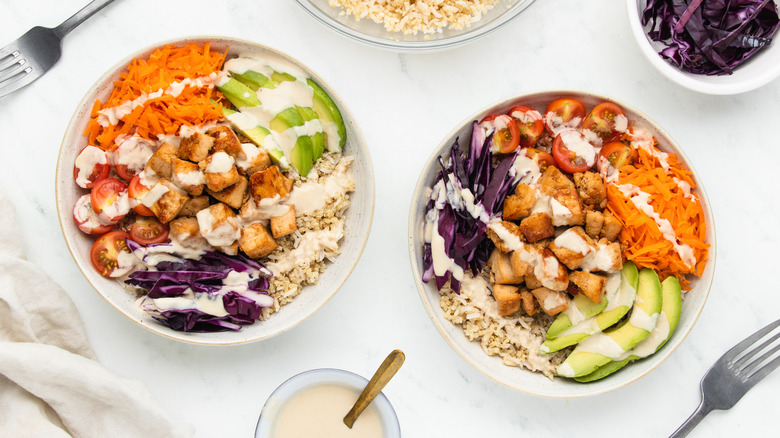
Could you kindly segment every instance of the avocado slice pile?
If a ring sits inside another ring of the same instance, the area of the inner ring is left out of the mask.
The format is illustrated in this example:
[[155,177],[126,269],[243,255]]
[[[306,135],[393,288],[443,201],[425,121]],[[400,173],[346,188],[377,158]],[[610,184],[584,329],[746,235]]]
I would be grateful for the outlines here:
[[[302,176],[307,176],[316,162],[325,152],[336,153],[342,150],[346,142],[346,128],[341,113],[333,100],[316,82],[309,78],[298,78],[289,73],[273,71],[270,76],[254,70],[232,71],[228,68],[231,76],[217,87],[239,111],[224,109],[223,113],[230,122],[249,139],[267,152],[274,163],[284,170],[291,166]],[[262,107],[261,94],[262,90],[274,90],[284,82],[296,82],[298,86],[308,87],[312,95],[312,103],[310,107],[294,105],[273,114],[266,127],[250,115],[249,108]],[[292,136],[296,139],[292,148],[286,153],[279,144],[279,138]]]
[[577,305],[577,310],[560,313],[548,331],[546,339],[539,351],[550,353],[575,344],[575,348],[557,370],[558,375],[572,378],[579,382],[589,382],[601,379],[617,371],[630,362],[649,356],[662,347],[675,330],[681,314],[681,288],[678,280],[672,276],[660,282],[657,274],[651,269],[638,270],[633,263],[627,262],[620,274],[620,287],[613,287],[617,279],[611,278],[607,285],[607,292],[601,303],[591,303],[576,295],[569,307]]

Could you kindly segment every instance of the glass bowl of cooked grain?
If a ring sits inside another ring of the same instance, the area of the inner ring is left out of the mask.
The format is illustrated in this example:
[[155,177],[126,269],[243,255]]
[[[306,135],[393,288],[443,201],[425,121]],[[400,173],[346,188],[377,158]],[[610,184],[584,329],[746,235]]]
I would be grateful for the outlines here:
[[388,49],[412,51],[422,51],[448,48],[472,41],[501,27],[510,21],[532,4],[534,0],[422,0],[409,4],[409,2],[378,2],[363,0],[296,0],[298,4],[320,22],[337,32],[363,43]]

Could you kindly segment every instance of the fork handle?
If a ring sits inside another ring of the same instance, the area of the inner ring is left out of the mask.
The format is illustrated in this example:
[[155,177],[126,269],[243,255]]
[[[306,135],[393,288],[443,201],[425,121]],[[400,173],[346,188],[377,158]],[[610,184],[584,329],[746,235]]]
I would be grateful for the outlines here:
[[714,409],[703,399],[694,413],[668,438],[682,438],[687,436],[700,422],[707,414]]
[[113,2],[115,0],[94,0],[88,4],[54,29],[53,30],[59,37],[61,39],[76,27],[82,23],[104,7]]

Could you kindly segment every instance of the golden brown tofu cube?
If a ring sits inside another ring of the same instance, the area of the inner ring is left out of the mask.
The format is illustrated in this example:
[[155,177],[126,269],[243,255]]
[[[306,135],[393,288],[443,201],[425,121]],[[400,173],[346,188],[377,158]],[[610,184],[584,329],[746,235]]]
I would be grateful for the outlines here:
[[271,166],[263,171],[252,174],[250,178],[250,190],[251,194],[256,201],[266,198],[272,198],[276,196],[283,198],[292,190],[293,180],[284,176],[277,166]]
[[215,192],[207,188],[207,192],[217,200],[235,209],[240,209],[247,199],[249,183],[245,177],[239,175],[239,179],[233,184],[219,192]]
[[522,307],[524,311],[528,316],[532,316],[541,310],[536,302],[534,295],[529,291],[525,290],[520,293],[521,297]]
[[565,226],[580,225],[584,224],[584,215],[576,189],[572,188],[560,189],[553,192],[550,199],[552,215],[552,222],[553,226]]
[[532,290],[531,292],[537,300],[542,310],[549,315],[553,316],[567,309],[569,300],[565,293],[558,291],[551,290],[545,287],[541,287]]
[[548,195],[552,195],[556,191],[562,189],[575,189],[575,186],[573,182],[555,166],[549,166],[544,172],[538,181],[537,184],[542,192]]
[[488,237],[501,252],[508,253],[523,246],[523,238],[520,228],[514,223],[506,221],[499,222],[492,222],[487,226],[486,231]]
[[557,291],[565,291],[569,285],[568,271],[564,265],[558,261],[554,254],[548,249],[542,250],[542,257],[541,264],[535,268],[535,274],[543,286],[549,289]]
[[581,269],[587,271],[615,272],[621,270],[623,266],[623,261],[621,247],[618,242],[611,242],[603,237],[597,244],[597,248],[592,256],[582,263]]
[[266,152],[255,145],[250,143],[245,143],[241,145],[242,151],[236,162],[239,172],[248,177],[255,173],[268,169],[271,165],[271,161],[270,158]]
[[249,258],[257,259],[266,256],[276,249],[278,245],[271,234],[262,223],[255,223],[241,229],[241,236],[238,241],[239,247]]
[[606,188],[602,178],[598,173],[590,171],[578,172],[573,175],[576,188],[582,203],[587,208],[589,208],[601,210],[605,208],[607,201]]
[[288,235],[294,232],[297,228],[295,213],[295,209],[293,205],[290,205],[289,209],[284,215],[272,217],[270,219],[270,224],[272,235],[276,238]]
[[553,253],[559,261],[566,265],[570,270],[578,269],[584,258],[595,249],[595,242],[585,232],[581,227],[577,226],[565,231],[556,237],[548,247]]
[[604,276],[582,271],[574,271],[569,274],[569,281],[577,287],[577,291],[585,295],[595,303],[600,303],[603,297],[607,278]]
[[235,159],[238,159],[239,155],[242,151],[241,143],[235,132],[230,127],[223,125],[208,129],[207,134],[215,139],[211,151],[214,152],[222,151],[227,153]]
[[206,185],[211,192],[219,192],[239,181],[240,177],[234,163],[234,159],[224,152],[216,152],[199,162],[199,166],[203,173]]
[[550,216],[545,213],[539,212],[540,213],[535,213],[527,217],[520,222],[519,229],[522,234],[528,242],[535,242],[553,236],[555,232]]
[[517,287],[508,285],[497,284],[493,286],[493,295],[498,305],[498,314],[501,316],[511,316],[520,310],[521,306],[521,297]]
[[169,180],[163,178],[158,181],[156,185],[164,185],[168,190],[153,204],[149,207],[161,223],[167,223],[176,218],[186,202],[190,197],[185,193]]
[[197,219],[193,217],[180,217],[169,222],[169,233],[172,241],[178,242],[180,244],[185,247],[192,248],[209,248],[210,246],[205,238],[201,235]]
[[209,197],[206,195],[202,195],[200,196],[192,197],[187,200],[182,208],[179,213],[178,217],[193,217],[201,210],[208,207],[210,203]]
[[171,178],[172,174],[172,161],[177,155],[177,148],[169,143],[163,142],[155,151],[149,159],[146,165],[146,169],[152,169],[155,174],[162,178]]
[[202,194],[205,181],[202,172],[197,164],[177,158],[173,158],[171,163],[172,165],[172,174],[171,181],[187,192],[191,196],[199,196]]
[[503,209],[503,220],[518,220],[526,217],[531,214],[532,209],[537,201],[537,194],[536,189],[525,184],[519,184],[516,189],[514,194],[507,197],[504,202]]
[[608,210],[603,213],[604,219],[604,223],[600,233],[600,236],[608,240],[613,241],[617,239],[619,235],[622,230],[622,225],[618,219]]
[[585,230],[588,235],[597,240],[600,236],[601,231],[604,224],[604,216],[602,212],[598,211],[590,210],[585,211]]
[[528,289],[534,289],[540,287],[542,287],[542,284],[540,280],[536,277],[534,273],[529,273],[531,274],[526,275],[524,280],[525,284]]
[[513,269],[508,255],[495,248],[491,254],[488,263],[490,267],[490,282],[496,284],[519,284],[523,282],[523,275],[516,275]]
[[533,266],[523,259],[523,255],[521,251],[512,251],[509,257],[511,266],[514,274],[520,277],[524,277],[533,271]]
[[197,132],[193,132],[192,134],[182,139],[178,151],[178,157],[187,160],[194,162],[199,162],[205,159],[209,154],[214,144],[215,140],[213,137]]

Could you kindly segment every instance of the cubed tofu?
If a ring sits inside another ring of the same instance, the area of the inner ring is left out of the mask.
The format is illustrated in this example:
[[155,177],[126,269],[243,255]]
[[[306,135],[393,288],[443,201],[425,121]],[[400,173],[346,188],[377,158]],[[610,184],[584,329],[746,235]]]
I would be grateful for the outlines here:
[[549,315],[553,316],[567,309],[569,301],[567,295],[563,292],[551,290],[545,287],[542,287],[531,290],[531,292],[538,302],[542,310]]
[[241,236],[238,241],[239,247],[249,258],[257,259],[266,256],[276,249],[278,245],[271,234],[262,223],[257,222],[241,229]]
[[501,221],[499,222],[493,222],[489,223],[486,229],[486,233],[489,238],[501,252],[507,253],[523,247],[523,238],[520,228],[514,223],[506,221]]
[[537,184],[542,192],[548,195],[552,195],[556,191],[562,189],[575,189],[574,183],[555,166],[549,166],[538,180]]
[[[161,223],[167,223],[176,218],[186,202],[190,197],[173,183],[165,178],[160,178],[155,186],[160,185],[165,187],[165,192],[149,207]],[[153,186],[151,193],[156,190]]]
[[584,216],[577,191],[573,188],[559,189],[553,192],[550,199],[552,218],[552,226],[565,226],[580,225],[584,224]]
[[519,284],[523,282],[523,275],[516,275],[512,267],[509,256],[496,248],[492,252],[488,262],[490,269],[490,281],[494,284]]
[[606,188],[602,178],[598,173],[590,171],[578,172],[573,175],[576,189],[582,203],[586,208],[602,210],[606,207],[607,199]]
[[568,229],[555,238],[548,247],[554,254],[558,260],[564,264],[570,269],[578,269],[586,256],[596,249],[595,243],[585,232],[581,227],[577,226]]
[[214,138],[214,142],[211,151],[214,152],[223,151],[230,155],[235,159],[238,159],[242,151],[241,143],[238,137],[230,127],[223,125],[210,128],[206,134]]
[[270,217],[270,226],[272,234],[275,238],[277,238],[291,234],[297,229],[295,210],[294,205],[290,205],[288,210],[285,214],[278,216]]
[[240,177],[234,163],[234,159],[225,152],[215,152],[199,162],[199,167],[203,173],[207,188],[213,192],[219,192],[239,181]]
[[521,297],[522,307],[524,311],[528,316],[532,316],[539,312],[540,308],[535,299],[534,295],[530,291],[524,290],[520,293]]
[[200,196],[192,197],[187,200],[182,208],[179,213],[178,217],[193,217],[201,210],[208,207],[210,203],[209,197],[206,195],[202,195]]
[[585,213],[585,230],[588,235],[597,240],[600,236],[601,231],[604,224],[604,216],[602,212],[593,210],[587,210]]
[[217,247],[224,247],[232,245],[241,235],[241,225],[239,220],[235,213],[230,207],[223,203],[211,204],[208,208],[199,211],[196,215],[201,235],[206,238],[210,245]]
[[542,287],[542,284],[540,280],[536,277],[534,273],[529,273],[531,274],[526,275],[524,279],[526,287],[529,289],[534,289],[540,287]]
[[493,296],[496,300],[498,307],[498,312],[499,316],[511,316],[520,310],[521,306],[521,296],[518,287],[507,285],[497,284],[493,286]]
[[242,143],[242,152],[236,160],[236,165],[240,173],[248,177],[255,173],[268,169],[271,165],[271,161],[269,156],[265,151],[250,143]]
[[541,262],[534,268],[534,274],[539,280],[543,286],[549,289],[557,291],[565,291],[569,285],[568,271],[564,265],[563,266],[549,249],[542,250]]
[[284,176],[277,166],[271,166],[263,171],[252,174],[250,178],[250,192],[253,198],[257,201],[266,198],[271,198],[278,196],[281,198],[285,198],[293,188],[293,180]]
[[622,230],[622,225],[618,219],[608,210],[603,213],[604,219],[604,223],[600,233],[600,236],[610,241],[616,240]]
[[623,263],[621,247],[618,242],[611,242],[603,238],[596,244],[596,250],[591,253],[581,264],[580,269],[590,272],[596,271],[609,273],[618,271],[622,269]]
[[247,178],[239,175],[239,179],[235,183],[224,189],[218,192],[215,192],[207,188],[207,193],[219,201],[235,209],[241,208],[248,198],[248,190],[249,184]]
[[552,223],[551,217],[545,213],[540,212],[532,214],[521,221],[519,226],[519,230],[528,242],[535,242],[552,236],[556,233]]
[[214,137],[196,132],[192,132],[190,135],[182,139],[178,151],[178,157],[187,160],[198,163],[205,159],[210,153],[215,141]]
[[569,281],[575,285],[578,292],[583,294],[589,298],[595,303],[600,303],[603,297],[604,292],[607,279],[605,276],[582,271],[572,271],[569,275]]
[[207,249],[211,248],[206,239],[201,235],[197,219],[194,217],[180,217],[173,220],[169,223],[169,233],[171,240],[176,242],[185,247],[196,249]]
[[503,220],[520,220],[530,215],[533,208],[538,199],[537,192],[535,188],[525,184],[519,184],[516,188],[515,193],[507,197],[504,202],[503,209]]
[[527,250],[522,250],[512,251],[509,256],[510,262],[514,275],[518,276],[522,278],[533,271],[533,266],[525,260],[523,253],[527,253],[529,251]]
[[198,164],[176,158],[172,158],[172,174],[171,181],[184,190],[191,196],[199,196],[202,194],[205,181],[204,177],[198,165]]
[[152,169],[157,176],[170,179],[172,175],[172,160],[177,157],[177,148],[169,143],[165,142],[158,147],[149,159],[145,167]]

